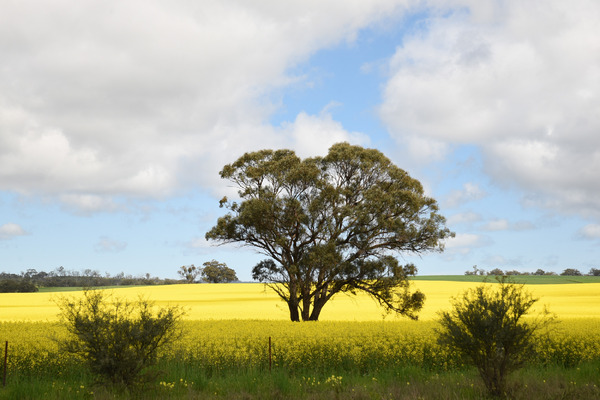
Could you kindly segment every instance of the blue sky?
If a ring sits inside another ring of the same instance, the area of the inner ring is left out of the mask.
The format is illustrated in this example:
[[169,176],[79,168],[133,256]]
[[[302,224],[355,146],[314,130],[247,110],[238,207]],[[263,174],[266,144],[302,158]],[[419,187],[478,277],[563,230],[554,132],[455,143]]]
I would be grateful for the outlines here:
[[584,272],[600,265],[600,47],[598,25],[600,3],[593,1],[460,0],[225,1],[214,2],[92,1],[75,5],[57,0],[12,2],[0,0],[0,51],[3,56],[0,75],[0,271],[70,269],[176,278],[178,267],[216,259],[235,269],[242,280],[250,280],[250,269],[263,258],[248,248],[210,245],[203,237],[222,213],[217,200],[235,191],[217,176],[220,168],[245,152],[266,148],[292,148],[302,157],[325,154],[331,144],[342,141],[379,149],[423,184],[428,194],[436,198],[455,235],[442,254],[399,255],[418,266],[420,274],[461,274],[473,267],[556,271],[577,267]]

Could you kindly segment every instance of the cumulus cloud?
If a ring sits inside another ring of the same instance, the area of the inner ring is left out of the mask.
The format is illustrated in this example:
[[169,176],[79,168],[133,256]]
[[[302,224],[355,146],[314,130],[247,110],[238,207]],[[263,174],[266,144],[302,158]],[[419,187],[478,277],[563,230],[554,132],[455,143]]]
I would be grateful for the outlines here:
[[304,112],[299,114],[293,124],[284,124],[282,129],[285,136],[291,138],[291,147],[295,149],[297,154],[301,157],[306,157],[318,155],[325,155],[330,146],[338,142],[347,141],[355,144],[368,145],[369,141],[369,137],[359,132],[349,132],[344,129],[341,123],[334,121],[330,113],[324,111],[319,115],[308,115]]
[[26,235],[27,233],[20,225],[13,223],[7,223],[0,226],[0,240],[6,240],[14,238],[14,237]]
[[310,143],[314,129],[337,140],[362,140],[359,134],[347,132],[326,114],[317,116],[299,114],[295,121],[278,128],[266,123],[277,105],[271,98],[273,93],[298,79],[289,72],[293,66],[307,59],[318,50],[355,38],[360,29],[402,11],[404,2],[396,0],[346,1],[241,2],[233,0],[215,2],[93,1],[74,5],[61,0],[49,0],[42,3],[26,0],[4,6],[0,15],[0,49],[3,58],[0,78],[0,190],[55,196],[71,207],[82,207],[84,211],[110,209],[113,196],[163,196],[171,194],[191,183],[214,184],[219,167],[245,151],[264,147],[296,146],[299,152],[323,151]]
[[472,249],[482,247],[490,244],[489,239],[481,235],[469,233],[456,233],[456,236],[447,240],[445,247],[446,251],[452,256],[458,254],[465,255],[471,252]]
[[453,214],[447,218],[447,225],[450,226],[460,224],[470,223],[477,222],[482,220],[481,214],[473,212],[465,212],[463,213]]
[[107,237],[101,237],[98,241],[95,246],[95,251],[103,253],[117,253],[122,251],[126,249],[128,243]]
[[600,224],[588,224],[579,230],[578,235],[580,237],[584,239],[589,239],[593,240],[600,239]]
[[476,184],[468,182],[464,184],[462,190],[454,190],[449,193],[444,202],[447,207],[456,207],[470,201],[475,201],[485,197],[488,194]]
[[526,191],[528,204],[552,207],[561,211],[600,216],[600,187],[597,183],[597,173],[600,169],[600,95],[600,43],[597,39],[597,17],[600,13],[600,3],[592,0],[578,0],[567,3],[560,0],[530,1],[509,0],[504,2],[463,0],[441,1],[432,0],[427,3],[441,12],[421,22],[422,29],[418,30],[399,47],[390,62],[390,78],[385,87],[380,113],[391,133],[400,143],[418,143],[424,150],[417,156],[435,159],[444,156],[454,145],[477,144],[484,155],[485,169],[498,183],[518,185]]
[[509,224],[508,220],[504,219],[498,219],[490,221],[484,225],[483,229],[489,231],[499,231],[508,230],[509,228]]

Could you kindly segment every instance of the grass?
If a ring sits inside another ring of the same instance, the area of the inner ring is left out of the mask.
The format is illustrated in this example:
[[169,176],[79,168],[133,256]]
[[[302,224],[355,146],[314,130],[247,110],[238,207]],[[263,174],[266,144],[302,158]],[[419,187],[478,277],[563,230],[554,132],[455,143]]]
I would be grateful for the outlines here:
[[[0,389],[0,399],[125,399],[231,399],[235,400],[270,399],[324,400],[331,399],[369,400],[374,399],[433,399],[437,400],[472,399],[489,399],[476,371],[472,369],[443,372],[434,372],[420,367],[408,367],[384,370],[366,374],[338,371],[326,373],[313,373],[309,367],[303,372],[291,373],[281,369],[272,370],[227,370],[216,373],[209,373],[202,369],[192,369],[180,364],[164,364],[158,366],[164,371],[154,382],[130,391],[120,388],[95,385],[91,376],[80,371],[67,371],[60,377],[43,375],[10,377],[7,386]],[[600,365],[595,362],[572,368],[530,366],[512,375],[507,398],[516,400],[555,399],[569,399],[588,400],[600,398]]]

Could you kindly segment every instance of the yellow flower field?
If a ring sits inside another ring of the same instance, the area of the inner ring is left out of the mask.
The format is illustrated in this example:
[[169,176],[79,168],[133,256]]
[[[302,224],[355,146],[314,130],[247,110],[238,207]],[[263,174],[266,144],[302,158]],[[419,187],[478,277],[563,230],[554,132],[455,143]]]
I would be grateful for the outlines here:
[[[435,342],[436,312],[450,307],[450,298],[469,288],[476,287],[480,283],[419,281],[414,284],[428,296],[419,322],[393,316],[382,317],[382,310],[367,296],[339,296],[326,306],[319,323],[294,323],[289,321],[285,304],[261,284],[208,284],[136,287],[114,289],[114,295],[134,300],[140,295],[155,301],[157,305],[178,304],[189,310],[183,325],[185,336],[162,356],[191,367],[216,370],[268,367],[268,337],[272,338],[273,365],[291,370],[314,369],[324,371],[333,369],[371,371],[396,365],[416,365],[443,370],[460,367],[462,361],[454,354],[449,354]],[[53,293],[0,294],[0,342],[9,341],[11,350],[10,369],[29,373],[59,371],[69,367],[76,368],[80,361],[60,352],[56,340],[65,337],[66,331],[57,321],[58,309],[53,300],[62,295],[77,296],[82,292]],[[590,360],[600,360],[600,284],[527,285],[527,289],[540,298],[538,311],[546,304],[561,322],[538,343],[538,363],[571,366]]]
[[[287,320],[289,317],[286,305],[272,291],[257,283],[239,283],[235,284],[198,284],[159,286],[133,287],[114,289],[115,295],[135,300],[140,294],[154,301],[157,305],[176,304],[186,307],[187,313],[186,318],[192,320],[223,319],[254,319]],[[526,289],[541,299],[537,304],[538,311],[545,305],[561,319],[578,318],[600,318],[600,283],[586,283],[584,284],[526,285]],[[53,300],[62,295],[73,296],[79,292],[60,293],[0,293],[0,321],[57,321],[58,309]],[[375,321],[383,319],[382,309],[366,295],[353,296],[339,295],[324,307],[320,320],[325,321]],[[414,285],[427,295],[424,309],[420,312],[420,320],[425,321],[435,319],[438,311],[449,308],[450,297],[456,296],[466,289],[476,287],[480,283],[437,281],[416,281]],[[385,319],[390,320],[403,319],[389,314]]]

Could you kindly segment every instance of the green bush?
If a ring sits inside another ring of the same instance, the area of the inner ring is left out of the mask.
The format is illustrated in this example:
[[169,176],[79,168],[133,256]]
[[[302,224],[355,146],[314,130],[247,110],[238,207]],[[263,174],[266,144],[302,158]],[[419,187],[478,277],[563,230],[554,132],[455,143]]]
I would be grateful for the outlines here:
[[85,290],[82,297],[63,297],[56,301],[61,311],[60,316],[70,334],[70,338],[61,342],[63,349],[84,359],[93,374],[97,376],[100,382],[128,386],[141,383],[150,377],[147,368],[156,363],[158,349],[174,341],[181,333],[179,322],[184,313],[181,308],[175,306],[163,308],[154,311],[153,303],[142,298],[135,302],[118,299],[100,290]]
[[30,281],[26,279],[5,279],[0,281],[0,293],[16,293],[37,292],[38,290],[37,286]]
[[497,285],[485,284],[465,292],[458,298],[453,298],[451,311],[440,313],[441,329],[437,330],[439,343],[461,353],[467,362],[473,364],[477,369],[490,395],[500,396],[506,393],[506,378],[509,373],[519,368],[534,356],[536,332],[553,321],[546,310],[539,318],[524,321],[523,318],[529,311],[537,299],[523,289],[523,285],[508,282],[503,277]]

